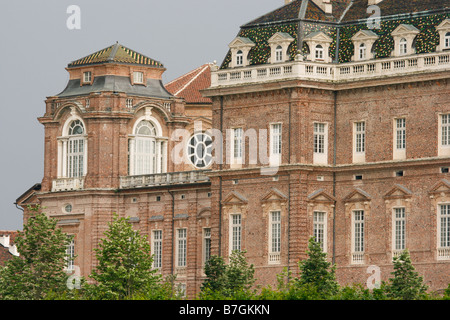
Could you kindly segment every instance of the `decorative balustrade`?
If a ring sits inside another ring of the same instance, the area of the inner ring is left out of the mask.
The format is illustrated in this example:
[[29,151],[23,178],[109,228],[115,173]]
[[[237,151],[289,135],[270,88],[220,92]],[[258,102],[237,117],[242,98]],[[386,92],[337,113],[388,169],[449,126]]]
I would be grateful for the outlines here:
[[52,189],[53,192],[64,191],[69,191],[82,190],[84,187],[84,178],[61,178],[59,179],[53,180]]
[[281,260],[281,256],[279,252],[275,253],[269,253],[269,264],[279,264]]
[[352,264],[364,264],[364,252],[355,252],[353,253],[352,254]]
[[236,69],[217,70],[212,72],[211,87],[229,86],[247,83],[254,83],[277,80],[294,79],[333,82],[345,82],[384,77],[412,74],[422,72],[432,72],[450,70],[450,52],[445,52],[433,53],[391,58],[336,64],[331,64],[307,61],[292,61],[287,63],[252,66]]
[[185,171],[187,172],[182,172],[164,173],[147,175],[127,176],[120,178],[120,188],[123,189],[156,186],[166,185],[183,184],[195,183],[202,182],[209,182],[209,177],[204,173],[207,171]]
[[450,260],[450,247],[446,247],[444,248],[438,248],[437,251],[437,256],[438,260]]

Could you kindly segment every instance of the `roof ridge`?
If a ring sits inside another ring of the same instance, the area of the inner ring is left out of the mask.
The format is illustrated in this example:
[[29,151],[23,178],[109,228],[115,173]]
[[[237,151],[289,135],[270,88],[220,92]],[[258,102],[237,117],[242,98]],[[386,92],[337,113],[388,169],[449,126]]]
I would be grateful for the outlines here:
[[203,69],[199,72],[179,90],[175,93],[173,94],[176,96],[181,92],[183,91],[192,83],[206,70],[211,66],[208,64],[206,64],[196,69],[197,70],[201,68]]

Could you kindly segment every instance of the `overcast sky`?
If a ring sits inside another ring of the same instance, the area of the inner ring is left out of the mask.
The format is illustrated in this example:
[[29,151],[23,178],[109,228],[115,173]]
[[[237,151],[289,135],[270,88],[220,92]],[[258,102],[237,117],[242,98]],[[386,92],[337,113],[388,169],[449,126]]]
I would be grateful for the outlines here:
[[[10,1],[2,0],[0,4],[0,92],[1,104],[0,131],[0,166],[1,170],[0,195],[0,230],[22,230],[22,212],[15,207],[14,201],[35,183],[40,183],[43,176],[43,163],[44,129],[36,119],[44,114],[46,97],[58,94],[66,87],[68,74],[65,68],[70,62],[118,42],[136,51],[162,62],[167,69],[163,77],[164,84],[205,63],[216,61],[221,64],[228,50],[228,45],[238,32],[241,25],[284,5],[284,0],[126,0],[71,0],[18,0]],[[66,23],[71,14],[66,13],[69,5],[77,5],[81,10],[81,29],[70,30]]]

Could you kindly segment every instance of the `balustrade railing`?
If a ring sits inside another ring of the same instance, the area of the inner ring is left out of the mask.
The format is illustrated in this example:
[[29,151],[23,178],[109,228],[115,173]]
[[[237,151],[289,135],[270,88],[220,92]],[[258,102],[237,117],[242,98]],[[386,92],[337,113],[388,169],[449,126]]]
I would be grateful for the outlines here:
[[306,61],[293,61],[285,63],[250,66],[238,69],[233,69],[217,70],[212,72],[211,87],[228,86],[239,84],[288,79],[295,79],[334,82],[345,82],[382,77],[397,76],[412,73],[450,70],[450,51],[424,54],[408,56],[337,64]]
[[82,190],[84,187],[84,178],[61,178],[59,179],[53,180],[52,189],[53,192],[63,191],[67,191]]
[[145,175],[130,176],[120,177],[120,188],[123,189],[143,187],[164,185],[168,185],[190,183],[205,182],[209,181],[209,177],[204,173],[207,171],[187,171],[183,172],[164,173]]

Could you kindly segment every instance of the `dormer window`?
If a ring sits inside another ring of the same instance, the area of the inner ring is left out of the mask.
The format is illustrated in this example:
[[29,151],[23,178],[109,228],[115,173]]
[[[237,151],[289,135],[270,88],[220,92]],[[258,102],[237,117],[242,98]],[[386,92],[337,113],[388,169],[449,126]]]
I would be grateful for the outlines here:
[[248,38],[242,37],[236,37],[229,45],[231,52],[231,68],[238,67],[244,67],[249,65],[248,55],[250,51],[256,44]]
[[243,66],[243,53],[240,49],[236,54],[236,66]]
[[331,58],[328,53],[329,52],[330,44],[332,43],[332,39],[326,34],[322,30],[317,32],[313,32],[307,35],[304,39],[310,49],[309,53],[306,60],[325,62],[326,63],[332,63]]
[[404,38],[402,38],[399,43],[399,49],[400,55],[406,55],[407,53],[407,40]]
[[91,83],[92,79],[92,72],[90,71],[86,71],[88,72],[84,72],[83,75],[83,83]]
[[324,49],[323,49],[322,45],[317,45],[315,48],[315,56],[316,60],[323,60],[324,53]]
[[359,50],[359,59],[362,60],[366,59],[366,46],[363,42],[361,45],[360,43]]
[[394,40],[394,47],[393,56],[399,56],[410,55],[415,53],[413,46],[414,41],[417,35],[420,32],[415,26],[406,24],[400,24],[391,34]]
[[374,32],[370,30],[360,30],[350,39],[353,41],[354,49],[354,53],[352,57],[352,61],[360,61],[369,60],[374,58],[373,50],[372,49],[375,42],[378,38],[378,35]]
[[439,44],[436,49],[436,51],[450,50],[450,19],[446,19],[440,23],[436,28],[439,34]]
[[283,48],[281,46],[277,46],[275,53],[276,53],[276,62],[282,62],[283,60]]
[[143,72],[133,72],[133,82],[136,84],[143,84],[144,82],[144,76]]
[[271,52],[270,63],[277,63],[284,62],[289,59],[287,54],[290,44],[295,40],[290,34],[282,32],[276,32],[268,41],[271,48]]

